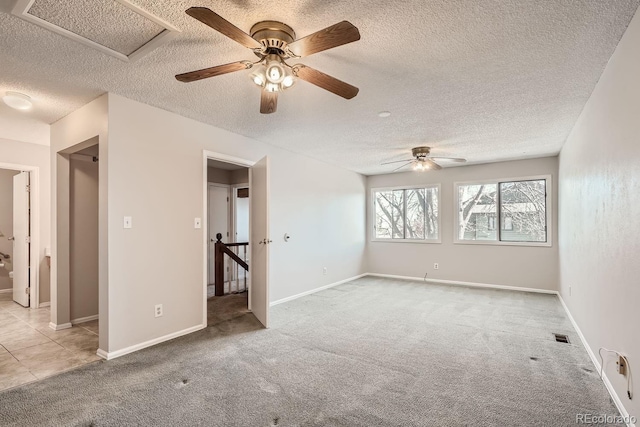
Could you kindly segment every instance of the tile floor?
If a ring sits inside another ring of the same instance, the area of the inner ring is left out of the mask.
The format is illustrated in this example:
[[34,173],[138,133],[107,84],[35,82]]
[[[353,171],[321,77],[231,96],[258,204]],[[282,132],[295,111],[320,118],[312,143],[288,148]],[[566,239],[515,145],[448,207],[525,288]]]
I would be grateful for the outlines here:
[[86,322],[65,330],[55,331],[49,328],[50,316],[50,308],[27,309],[13,302],[11,293],[0,293],[0,390],[6,389],[53,375],[90,362],[101,360],[96,354],[98,346],[98,321]]

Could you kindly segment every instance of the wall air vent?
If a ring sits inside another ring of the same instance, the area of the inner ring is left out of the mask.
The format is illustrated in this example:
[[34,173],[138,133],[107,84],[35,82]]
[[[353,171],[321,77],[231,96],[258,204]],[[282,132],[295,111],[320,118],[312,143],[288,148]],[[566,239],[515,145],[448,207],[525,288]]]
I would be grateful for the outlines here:
[[75,41],[127,62],[136,60],[170,40],[179,30],[165,21],[151,14],[126,0],[17,0],[11,14]]
[[553,334],[556,341],[561,343],[565,343],[569,344],[570,343],[569,339],[567,335],[554,333],[555,334]]

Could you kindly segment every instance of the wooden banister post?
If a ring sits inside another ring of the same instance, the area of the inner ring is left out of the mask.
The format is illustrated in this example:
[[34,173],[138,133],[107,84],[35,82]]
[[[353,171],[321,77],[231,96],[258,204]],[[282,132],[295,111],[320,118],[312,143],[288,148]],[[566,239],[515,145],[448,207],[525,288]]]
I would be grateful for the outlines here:
[[217,233],[216,236],[215,248],[214,252],[215,256],[215,296],[224,296],[224,245],[221,240],[222,236],[222,233]]

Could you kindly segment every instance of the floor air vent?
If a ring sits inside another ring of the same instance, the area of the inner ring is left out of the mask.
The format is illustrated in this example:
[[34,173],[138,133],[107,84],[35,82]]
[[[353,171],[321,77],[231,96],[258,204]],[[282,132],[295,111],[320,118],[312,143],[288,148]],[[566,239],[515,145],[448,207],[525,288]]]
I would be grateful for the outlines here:
[[554,333],[553,335],[554,335],[556,341],[562,343],[570,343],[569,339],[567,335]]

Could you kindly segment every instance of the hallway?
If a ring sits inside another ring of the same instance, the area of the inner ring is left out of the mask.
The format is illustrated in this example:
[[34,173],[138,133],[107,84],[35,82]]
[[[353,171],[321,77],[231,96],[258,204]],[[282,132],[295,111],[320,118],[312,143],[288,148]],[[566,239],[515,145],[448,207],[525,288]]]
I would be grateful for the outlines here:
[[50,376],[100,359],[96,354],[98,346],[98,320],[87,322],[68,329],[56,331],[49,328],[50,316],[50,307],[35,309],[25,308],[12,301],[12,293],[0,293],[0,391]]

